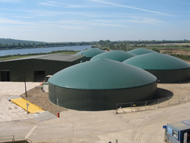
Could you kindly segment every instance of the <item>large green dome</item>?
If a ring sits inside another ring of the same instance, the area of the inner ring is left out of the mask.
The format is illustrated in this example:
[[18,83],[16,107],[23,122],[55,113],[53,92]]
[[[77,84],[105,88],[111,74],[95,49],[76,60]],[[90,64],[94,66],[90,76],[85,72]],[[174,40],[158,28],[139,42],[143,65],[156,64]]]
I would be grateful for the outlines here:
[[147,53],[149,54],[145,54],[133,57],[124,61],[123,63],[126,63],[143,69],[148,70],[174,70],[185,69],[190,68],[190,64],[180,59],[169,55],[156,53]]
[[106,52],[97,48],[92,48],[87,50],[86,50],[76,53],[76,55],[83,55],[87,57],[87,58],[91,58],[101,53]]
[[104,58],[113,60],[122,62],[123,61],[130,58],[136,56],[134,54],[123,51],[117,50],[112,50],[114,51],[110,51],[102,53],[98,55],[97,55],[90,60],[94,60],[99,59],[101,58]]
[[156,81],[157,79],[156,77],[149,73],[137,67],[116,61],[111,60],[107,59],[97,59],[99,60],[95,60],[75,65],[62,70],[51,77],[48,82],[59,87],[67,88],[72,89],[93,90],[98,90],[117,89],[121,89],[138,87],[150,84]]
[[156,52],[155,51],[143,48],[139,48],[137,49],[136,49],[128,51],[128,52],[136,55],[140,55],[148,53],[158,53]]

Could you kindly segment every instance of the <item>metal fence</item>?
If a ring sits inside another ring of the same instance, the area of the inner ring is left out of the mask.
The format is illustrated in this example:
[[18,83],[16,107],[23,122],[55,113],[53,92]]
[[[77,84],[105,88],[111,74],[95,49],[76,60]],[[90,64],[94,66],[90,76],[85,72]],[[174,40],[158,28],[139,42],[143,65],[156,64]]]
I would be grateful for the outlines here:
[[8,135],[10,136],[0,136],[0,143],[11,142],[18,142],[27,143],[31,143],[33,142],[29,140],[24,138],[25,137],[20,137],[12,135]]
[[174,95],[157,99],[144,101],[137,101],[133,102],[121,103],[116,104],[116,114],[121,113],[137,112],[142,111],[148,110],[152,110],[169,106],[174,105],[185,103],[189,101],[190,101],[190,93],[185,93],[187,94],[182,94]]

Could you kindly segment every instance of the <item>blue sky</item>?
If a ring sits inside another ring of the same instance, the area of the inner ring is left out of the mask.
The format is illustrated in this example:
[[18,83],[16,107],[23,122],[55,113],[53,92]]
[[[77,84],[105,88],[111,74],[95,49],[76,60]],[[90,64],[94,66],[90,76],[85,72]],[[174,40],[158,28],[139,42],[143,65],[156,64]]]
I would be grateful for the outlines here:
[[0,0],[0,38],[10,38],[26,40],[32,40],[50,42],[62,42],[93,41],[106,40],[108,39],[113,41],[116,40],[181,40],[186,39],[190,40],[190,0],[117,0]]

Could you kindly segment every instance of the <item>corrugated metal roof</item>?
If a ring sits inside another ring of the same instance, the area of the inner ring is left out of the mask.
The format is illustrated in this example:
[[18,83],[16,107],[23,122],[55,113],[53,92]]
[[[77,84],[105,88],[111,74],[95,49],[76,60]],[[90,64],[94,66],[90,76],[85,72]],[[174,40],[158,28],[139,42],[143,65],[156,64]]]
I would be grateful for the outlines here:
[[12,61],[24,60],[33,59],[38,59],[49,60],[60,61],[64,61],[71,62],[81,58],[85,56],[81,55],[77,55],[63,54],[50,54],[46,55],[41,55],[26,57],[15,59],[10,60],[6,60],[3,62]]
[[121,62],[132,57],[137,56],[134,54],[123,51],[117,50],[112,50],[114,51],[110,51],[99,54],[93,57],[91,60],[95,60],[98,59],[103,58],[119,61]]
[[75,89],[94,90],[118,89],[122,89],[138,87],[150,84],[156,81],[157,79],[156,77],[149,73],[139,68],[126,64],[117,61],[106,59],[99,59],[97,60],[90,61],[83,63],[82,63],[66,68],[55,74],[50,78],[49,78],[48,82],[57,86],[67,88]]
[[32,56],[20,58],[7,60],[3,60],[4,62],[11,61],[25,60],[30,59],[37,58],[43,56],[47,56],[45,55],[38,55],[36,56]]
[[170,126],[178,130],[185,130],[190,129],[190,120],[186,120],[178,122],[167,124]]
[[156,53],[147,53],[149,54],[145,54],[133,57],[124,61],[124,63],[125,63],[147,70],[170,70],[185,69],[190,68],[190,64],[180,59],[169,55]]
[[81,55],[76,55],[62,54],[53,54],[49,55],[36,58],[34,59],[40,59],[49,60],[62,61],[66,61],[71,62],[83,57],[85,56]]

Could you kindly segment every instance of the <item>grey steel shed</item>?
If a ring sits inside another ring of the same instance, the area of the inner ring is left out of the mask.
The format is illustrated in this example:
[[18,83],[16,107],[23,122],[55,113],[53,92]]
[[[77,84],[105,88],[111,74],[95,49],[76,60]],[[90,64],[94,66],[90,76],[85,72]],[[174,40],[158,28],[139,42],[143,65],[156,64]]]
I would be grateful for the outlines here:
[[45,55],[33,56],[22,58],[9,60],[1,61],[0,64],[0,81],[25,81],[23,80],[30,81],[43,81],[45,80],[45,76],[50,75],[52,75],[61,70],[68,67],[81,62],[85,61],[85,56],[79,55],[56,54],[51,54],[49,55]]

